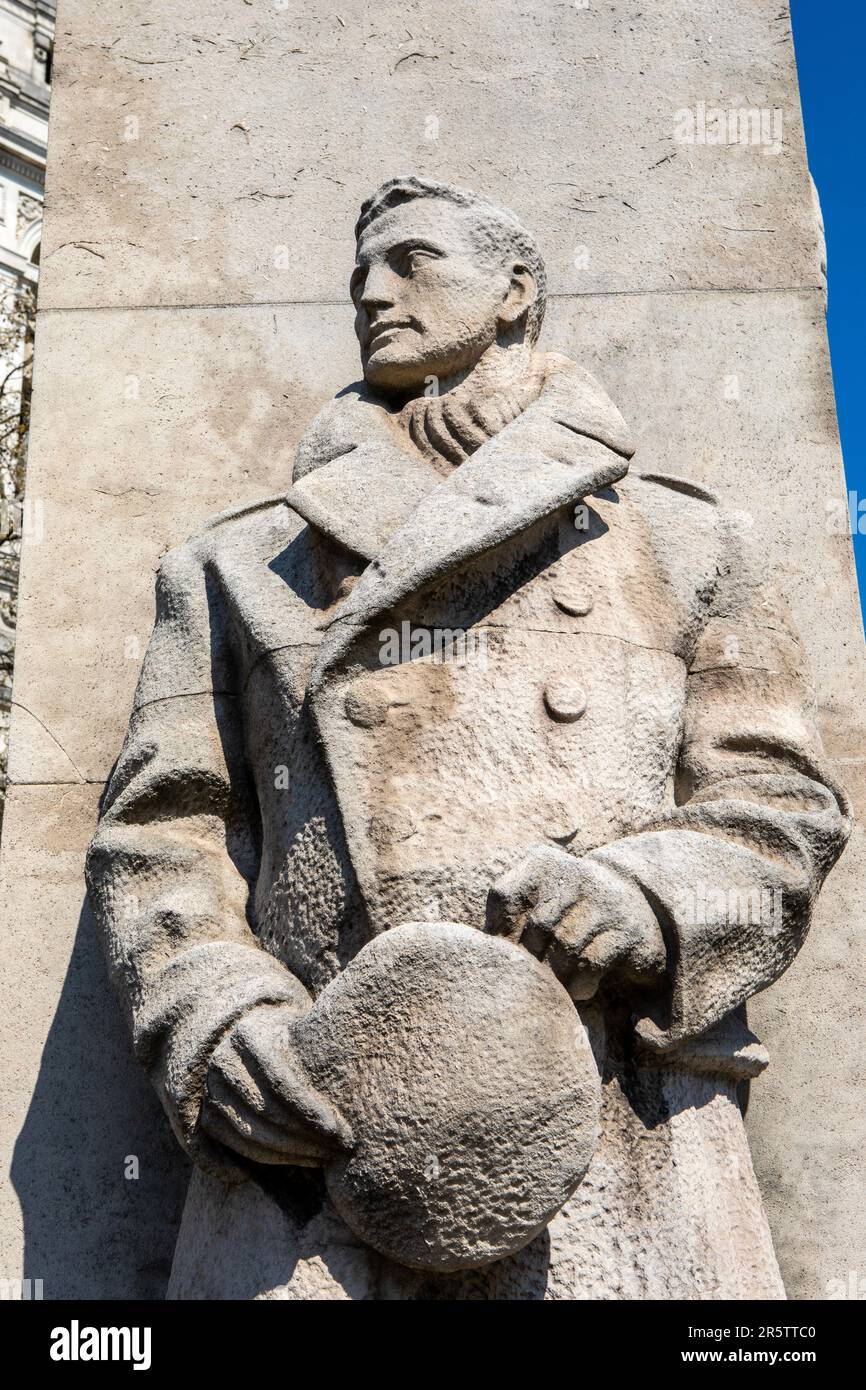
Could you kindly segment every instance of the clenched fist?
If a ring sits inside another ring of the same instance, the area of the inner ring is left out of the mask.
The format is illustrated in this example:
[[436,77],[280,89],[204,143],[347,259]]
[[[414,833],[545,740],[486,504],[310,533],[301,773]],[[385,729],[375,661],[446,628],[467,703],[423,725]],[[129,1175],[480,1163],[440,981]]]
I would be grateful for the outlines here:
[[349,1126],[330,1103],[310,1086],[292,1053],[289,1029],[298,1012],[288,1005],[259,1005],[237,1021],[215,1050],[208,1069],[201,1123],[206,1133],[248,1159],[259,1163],[321,1166],[338,1153],[352,1148],[353,1139]]
[[656,917],[640,890],[610,867],[594,859],[574,857],[555,847],[541,847],[503,876],[488,890],[487,929],[522,944],[540,959],[547,962],[575,1000],[591,999],[603,978],[614,975],[638,984],[651,984],[663,973],[666,961],[665,945]]

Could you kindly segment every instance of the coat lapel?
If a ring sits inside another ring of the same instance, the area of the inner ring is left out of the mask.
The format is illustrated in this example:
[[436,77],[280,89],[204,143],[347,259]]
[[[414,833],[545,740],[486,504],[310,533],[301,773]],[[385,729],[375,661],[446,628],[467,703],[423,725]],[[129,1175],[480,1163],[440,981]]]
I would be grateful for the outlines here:
[[[553,359],[549,377],[537,401],[442,480],[408,445],[404,451],[380,431],[376,440],[340,438],[328,456],[310,466],[310,454],[288,500],[310,523],[370,562],[347,597],[338,607],[318,651],[307,689],[309,708],[343,815],[348,850],[362,895],[368,903],[375,889],[376,865],[368,843],[369,810],[355,795],[352,758],[345,755],[346,724],[342,692],[356,640],[365,636],[379,617],[482,553],[513,538],[543,517],[623,478],[632,449],[624,423],[593,378],[564,359]],[[393,418],[385,413],[384,428],[393,430]]]
[[356,555],[369,562],[382,552],[390,538],[416,509],[427,494],[441,482],[440,475],[411,447],[404,449],[380,442],[370,442],[356,446],[309,473],[294,484],[288,495],[287,501],[307,522]]
[[370,483],[350,482],[354,452],[330,464],[327,479],[329,517],[310,486],[301,500],[297,491],[316,477],[314,473],[294,487],[288,498],[314,524],[325,523],[334,538],[353,537],[349,547],[371,561],[334,618],[320,650],[309,688],[312,695],[326,683],[327,676],[348,654],[358,634],[383,615],[479,555],[515,537],[543,517],[623,478],[633,449],[624,422],[594,379],[566,359],[556,359],[538,401],[443,480],[406,450],[406,458],[357,459],[355,467],[370,463]]

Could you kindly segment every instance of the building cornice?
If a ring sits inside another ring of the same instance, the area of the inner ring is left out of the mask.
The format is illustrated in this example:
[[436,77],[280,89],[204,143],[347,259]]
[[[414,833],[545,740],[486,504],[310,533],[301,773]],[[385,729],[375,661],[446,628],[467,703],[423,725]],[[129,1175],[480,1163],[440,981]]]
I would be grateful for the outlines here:
[[9,140],[9,131],[0,130],[0,167],[28,180],[37,186],[40,191],[44,189],[45,175],[45,155],[23,151]]
[[56,20],[56,5],[55,0],[0,0],[0,12],[5,11],[19,18],[25,18],[36,22],[43,21],[49,29],[53,31]]
[[32,76],[10,64],[6,63],[0,57],[0,92],[20,102],[29,104],[47,119],[51,93],[51,88],[47,83],[36,81]]

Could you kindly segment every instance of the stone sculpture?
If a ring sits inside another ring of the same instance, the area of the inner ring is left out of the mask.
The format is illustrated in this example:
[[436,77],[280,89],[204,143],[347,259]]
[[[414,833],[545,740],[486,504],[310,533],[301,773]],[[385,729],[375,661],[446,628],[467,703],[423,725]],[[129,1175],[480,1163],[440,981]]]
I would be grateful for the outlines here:
[[88,860],[89,891],[136,1048],[195,1167],[169,1289],[172,1298],[784,1298],[742,1124],[745,1085],[768,1061],[745,1021],[744,1003],[783,973],[802,944],[815,896],[848,836],[848,804],[823,769],[800,652],[779,600],[755,573],[738,518],[691,481],[628,469],[634,450],[626,424],[596,381],[571,360],[537,349],[545,304],[545,268],[534,240],[513,215],[466,191],[414,177],[388,181],[362,207],[351,287],[364,376],[318,414],[297,450],[289,495],[223,515],[163,560],[156,619],[123,751],[111,779]]

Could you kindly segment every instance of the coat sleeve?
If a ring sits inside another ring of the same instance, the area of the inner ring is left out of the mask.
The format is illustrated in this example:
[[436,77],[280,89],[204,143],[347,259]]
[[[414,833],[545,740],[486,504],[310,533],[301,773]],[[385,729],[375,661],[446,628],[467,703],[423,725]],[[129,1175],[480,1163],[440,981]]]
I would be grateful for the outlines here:
[[823,767],[819,740],[811,718],[812,698],[804,676],[802,650],[793,635],[782,604],[752,574],[738,528],[724,519],[722,572],[708,619],[697,643],[687,678],[685,717],[677,769],[674,808],[646,827],[588,855],[616,875],[623,890],[640,893],[655,913],[667,941],[669,990],[649,1016],[636,1024],[642,1044],[663,1054],[700,1035],[785,972],[803,943],[818,890],[845,845],[850,829],[848,801]]
[[199,1131],[199,1119],[209,1057],[229,1026],[258,1003],[288,1003],[301,1010],[309,1006],[307,992],[285,967],[258,945],[247,916],[257,868],[258,812],[246,768],[234,676],[229,659],[225,617],[195,542],[167,555],[157,580],[157,618],[138,686],[128,733],[103,801],[99,824],[87,856],[87,884],[110,975],[131,1027],[134,1048],[157,1089],[178,1139],[193,1159],[228,1180],[242,1173],[227,1151]]

